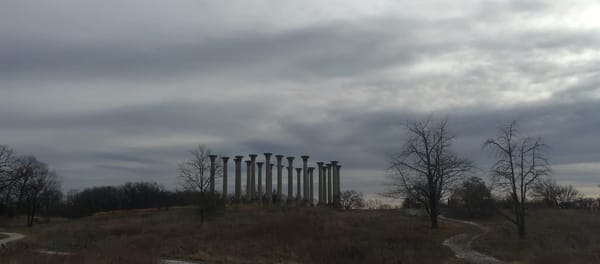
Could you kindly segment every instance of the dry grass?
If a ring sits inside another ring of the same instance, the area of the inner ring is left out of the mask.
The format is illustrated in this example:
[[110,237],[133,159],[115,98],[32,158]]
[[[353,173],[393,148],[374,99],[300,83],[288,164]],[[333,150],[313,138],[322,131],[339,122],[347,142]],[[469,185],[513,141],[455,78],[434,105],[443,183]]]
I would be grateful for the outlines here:
[[441,245],[441,241],[461,231],[456,225],[443,224],[441,230],[430,230],[427,219],[405,216],[397,211],[365,211],[341,212],[333,210],[314,208],[259,208],[251,206],[234,206],[200,226],[195,208],[177,208],[167,211],[141,210],[104,213],[78,220],[40,225],[31,230],[30,236],[20,243],[19,248],[40,248],[62,251],[84,252],[76,262],[74,257],[56,263],[123,263],[139,263],[142,258],[147,264],[162,258],[174,258],[204,261],[212,263],[440,263],[452,259],[452,252]]
[[515,226],[502,219],[491,220],[485,223],[492,228],[491,232],[473,244],[476,249],[504,260],[515,261],[526,263],[558,263],[562,264],[573,263],[600,263],[600,214],[586,211],[574,210],[530,210],[526,216],[527,226],[527,238],[522,241],[517,240]]

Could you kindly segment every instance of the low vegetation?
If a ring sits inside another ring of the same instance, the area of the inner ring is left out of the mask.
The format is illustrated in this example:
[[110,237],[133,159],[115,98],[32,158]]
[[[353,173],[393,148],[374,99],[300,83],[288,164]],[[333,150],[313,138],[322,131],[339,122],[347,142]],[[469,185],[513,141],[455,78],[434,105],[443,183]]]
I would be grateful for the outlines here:
[[461,231],[458,226],[443,223],[439,230],[433,230],[427,224],[426,218],[404,216],[399,210],[369,210],[343,211],[315,208],[259,208],[247,205],[232,206],[201,224],[197,209],[191,207],[173,208],[166,210],[151,209],[107,212],[75,220],[66,220],[40,225],[26,230],[30,235],[16,246],[10,253],[4,252],[2,258],[35,258],[25,254],[23,249],[41,249],[76,252],[84,252],[80,256],[68,257],[55,257],[59,263],[127,263],[151,263],[161,258],[170,258],[203,261],[211,263],[423,263],[441,263],[453,258],[450,250],[441,245],[441,241]]
[[498,258],[509,261],[517,260],[521,263],[555,263],[559,264],[574,263],[600,263],[600,215],[599,211],[577,210],[571,210],[533,209],[528,211],[527,223],[528,231],[525,239],[519,240],[514,235],[516,226],[500,218],[491,219],[484,222],[485,225],[491,227],[491,232],[477,240],[473,245],[475,249]]

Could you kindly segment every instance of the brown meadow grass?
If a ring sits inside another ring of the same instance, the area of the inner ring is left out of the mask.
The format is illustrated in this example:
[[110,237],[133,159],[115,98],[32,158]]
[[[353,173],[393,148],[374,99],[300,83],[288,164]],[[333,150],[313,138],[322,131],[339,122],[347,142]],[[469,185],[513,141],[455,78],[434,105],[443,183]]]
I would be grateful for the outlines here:
[[600,263],[600,213],[583,210],[566,210],[532,209],[527,212],[526,221],[527,234],[525,239],[521,241],[517,239],[515,226],[500,217],[483,222],[491,228],[491,232],[472,243],[475,249],[508,261],[517,261],[521,263],[546,263],[550,264],[589,263]]
[[[29,237],[15,245],[12,253],[1,253],[0,258],[24,259],[21,263],[153,263],[162,258],[193,260],[211,263],[440,263],[450,260],[454,262],[452,252],[440,243],[445,239],[460,232],[460,227],[452,224],[443,224],[440,230],[429,229],[427,219],[407,216],[396,210],[378,210],[344,212],[320,208],[262,208],[254,206],[241,205],[229,207],[218,215],[210,218],[202,226],[195,208],[172,208],[168,210],[139,210],[108,212],[76,220],[61,221],[38,226],[28,231]],[[71,257],[30,256],[37,259],[26,259],[25,249],[41,249],[82,253]]]

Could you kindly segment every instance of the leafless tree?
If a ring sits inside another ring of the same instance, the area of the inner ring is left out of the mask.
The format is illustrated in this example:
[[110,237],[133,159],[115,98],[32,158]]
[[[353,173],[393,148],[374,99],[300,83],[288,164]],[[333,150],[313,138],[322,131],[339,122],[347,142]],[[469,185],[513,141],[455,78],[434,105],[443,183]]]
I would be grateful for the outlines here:
[[[210,181],[210,156],[213,152],[204,145],[199,145],[196,149],[190,151],[191,157],[188,159],[178,164],[179,179],[182,187],[187,190],[192,191],[196,191],[202,193],[209,191]],[[217,158],[216,167],[217,166],[215,179],[221,177],[221,166]]]
[[438,228],[439,203],[442,197],[472,169],[472,163],[465,159],[461,158],[450,149],[454,137],[446,130],[447,120],[434,124],[429,120],[409,123],[407,129],[410,135],[401,152],[391,156],[391,187],[387,194],[391,196],[395,196],[412,199],[422,205],[430,216],[432,228]]
[[528,193],[534,185],[545,176],[549,175],[550,171],[550,165],[544,154],[546,150],[546,145],[542,143],[541,138],[523,137],[519,137],[515,122],[513,121],[508,125],[499,129],[498,135],[494,138],[485,141],[484,146],[494,152],[498,159],[492,169],[492,183],[509,195],[514,211],[514,217],[503,214],[506,218],[517,226],[518,235],[521,239],[525,237],[525,220],[526,202]]
[[[210,149],[203,145],[199,145],[198,147],[190,152],[191,156],[189,159],[178,164],[178,168],[180,183],[185,190],[199,192],[199,207],[202,224],[205,218],[205,214],[210,212],[215,209],[218,195],[214,195],[209,192],[211,182],[210,173],[211,165],[210,156],[212,153]],[[216,165],[215,178],[221,177],[221,166],[217,158]]]
[[14,172],[13,174],[14,166],[14,152],[9,146],[5,145],[0,145],[0,194],[7,190],[14,181]]
[[340,195],[340,204],[344,210],[349,210],[358,208],[363,206],[364,202],[364,201],[362,193],[360,193],[354,190],[345,190],[347,191],[343,191]]
[[16,192],[18,208],[22,208],[25,212],[27,216],[27,226],[31,227],[33,225],[36,214],[43,201],[43,197],[46,193],[55,192],[60,189],[57,174],[49,169],[45,163],[38,161],[34,156],[25,156],[16,158],[16,167],[15,171],[16,175],[16,182],[18,193]]

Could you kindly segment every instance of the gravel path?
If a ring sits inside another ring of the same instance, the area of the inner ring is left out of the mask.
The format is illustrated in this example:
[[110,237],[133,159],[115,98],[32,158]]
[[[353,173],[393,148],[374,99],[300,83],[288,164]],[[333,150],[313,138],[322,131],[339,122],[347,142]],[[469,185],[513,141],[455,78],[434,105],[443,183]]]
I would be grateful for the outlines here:
[[493,264],[506,263],[491,256],[486,255],[476,251],[471,248],[472,242],[479,237],[489,232],[488,229],[474,222],[447,218],[440,215],[440,219],[445,221],[459,223],[467,226],[467,231],[452,237],[444,241],[442,245],[449,247],[454,252],[457,257],[466,261],[472,264]]

